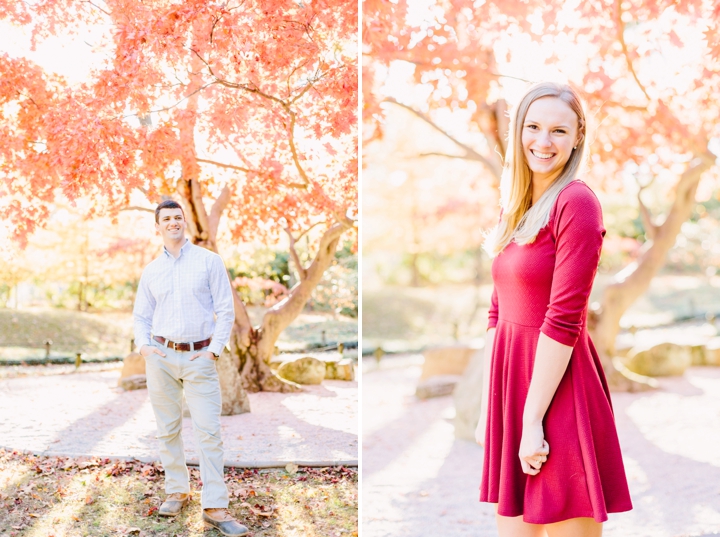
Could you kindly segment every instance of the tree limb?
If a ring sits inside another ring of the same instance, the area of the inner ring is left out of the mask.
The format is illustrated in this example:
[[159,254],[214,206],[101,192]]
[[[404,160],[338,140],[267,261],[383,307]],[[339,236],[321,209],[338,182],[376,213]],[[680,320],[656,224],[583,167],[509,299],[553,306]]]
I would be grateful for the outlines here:
[[640,81],[635,70],[629,55],[628,49],[624,37],[624,32],[625,26],[622,20],[622,0],[616,0],[617,25],[618,31],[618,39],[621,45],[623,54],[626,60],[627,66],[635,81],[649,102],[651,99],[644,86]]
[[654,176],[647,184],[641,185],[636,175],[635,178],[639,188],[637,196],[641,218],[647,238],[652,241],[655,237],[657,232],[658,226],[652,222],[652,217],[648,208],[642,200],[642,193],[647,187],[651,185],[654,180]]
[[156,211],[153,209],[137,206],[129,206],[124,208],[118,209],[121,211],[143,211],[153,213]]
[[293,161],[298,172],[303,180],[304,184],[308,185],[310,182],[307,175],[305,171],[300,163],[297,151],[294,140],[294,128],[296,120],[295,112],[289,110],[289,107],[285,106],[286,110],[289,114],[291,118],[291,121],[289,129],[289,135],[288,139],[291,150]]
[[289,248],[290,253],[297,270],[299,279],[301,282],[307,279],[307,272],[302,263],[295,247],[296,240],[291,231],[287,226],[284,229],[288,236],[290,241]]
[[383,101],[394,104],[407,110],[422,120],[455,144],[465,151],[465,155],[457,158],[462,158],[469,160],[477,161],[483,164],[487,170],[491,172],[495,178],[499,181],[501,173],[500,168],[484,156],[469,146],[463,143],[439,126],[431,119],[426,115],[410,106],[403,104],[393,98],[387,98]]
[[243,172],[247,173],[256,171],[248,168],[243,167],[235,165],[223,163],[207,159],[197,158],[197,162],[200,163],[210,164],[219,167]]
[[277,102],[285,108],[287,107],[287,103],[281,99],[263,92],[257,87],[252,87],[247,83],[237,83],[228,81],[217,76],[212,69],[209,63],[196,51],[192,47],[190,49],[204,64],[207,67],[209,74],[216,80],[212,83],[217,83],[226,87],[237,89],[256,94],[266,99]]
[[298,241],[311,230],[315,227],[326,223],[325,221],[321,221],[314,224],[309,227],[298,236],[295,240]]
[[137,113],[133,113],[122,116],[123,119],[129,117],[137,116],[140,117],[148,116],[149,114],[167,111],[171,110],[201,91],[214,84],[219,83],[218,81],[213,81],[200,87],[194,91],[184,97],[174,104],[167,107],[155,110],[151,110],[141,116]]
[[230,190],[226,184],[222,189],[212,206],[208,217],[209,233],[210,237],[217,237],[217,232],[221,216],[229,202],[231,197]]
[[456,159],[466,160],[468,159],[467,155],[453,155],[440,152],[428,152],[426,153],[421,153],[417,156],[422,157],[426,157],[435,156],[447,158]]

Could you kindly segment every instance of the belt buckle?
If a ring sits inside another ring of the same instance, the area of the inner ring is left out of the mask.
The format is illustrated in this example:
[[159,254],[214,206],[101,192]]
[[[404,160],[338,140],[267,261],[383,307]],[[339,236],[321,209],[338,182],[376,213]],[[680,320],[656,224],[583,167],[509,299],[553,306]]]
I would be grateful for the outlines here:
[[173,342],[173,350],[177,352],[178,351],[177,347],[178,343],[177,342]]

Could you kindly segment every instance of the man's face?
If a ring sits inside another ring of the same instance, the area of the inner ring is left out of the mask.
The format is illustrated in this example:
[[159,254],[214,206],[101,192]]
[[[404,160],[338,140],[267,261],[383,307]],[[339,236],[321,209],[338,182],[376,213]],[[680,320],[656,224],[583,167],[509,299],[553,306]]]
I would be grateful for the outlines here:
[[184,238],[184,232],[186,227],[186,223],[184,219],[182,210],[178,208],[164,208],[160,210],[158,217],[158,223],[156,223],[156,229],[161,235],[164,241],[178,241]]

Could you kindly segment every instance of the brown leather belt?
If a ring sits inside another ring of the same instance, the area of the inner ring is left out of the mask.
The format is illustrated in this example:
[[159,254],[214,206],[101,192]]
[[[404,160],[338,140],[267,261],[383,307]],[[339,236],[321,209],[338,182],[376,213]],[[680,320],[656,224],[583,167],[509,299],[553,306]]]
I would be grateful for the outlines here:
[[168,340],[160,336],[153,336],[154,340],[168,348],[171,348],[176,351],[192,351],[200,349],[209,345],[211,341],[211,338],[202,341],[191,343],[179,343]]

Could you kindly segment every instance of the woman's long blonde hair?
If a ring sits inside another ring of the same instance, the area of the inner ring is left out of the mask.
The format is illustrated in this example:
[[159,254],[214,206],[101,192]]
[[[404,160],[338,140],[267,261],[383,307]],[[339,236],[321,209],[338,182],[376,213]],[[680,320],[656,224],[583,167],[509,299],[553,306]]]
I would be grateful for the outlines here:
[[[541,82],[530,87],[511,114],[507,149],[500,187],[502,215],[501,222],[489,232],[483,246],[491,257],[497,255],[512,241],[522,245],[532,243],[541,229],[548,224],[551,209],[561,190],[574,179],[581,165],[585,141],[585,116],[580,98],[576,91],[570,86],[549,82]],[[528,109],[534,101],[544,97],[553,97],[561,99],[575,112],[578,118],[578,142],[563,170],[541,197],[536,204],[532,206],[532,173],[528,166],[522,147],[522,130]]]

